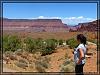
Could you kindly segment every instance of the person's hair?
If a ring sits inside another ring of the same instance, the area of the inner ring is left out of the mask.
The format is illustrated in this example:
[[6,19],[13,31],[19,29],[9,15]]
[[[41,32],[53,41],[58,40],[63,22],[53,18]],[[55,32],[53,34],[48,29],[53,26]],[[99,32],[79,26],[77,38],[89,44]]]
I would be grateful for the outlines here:
[[77,36],[77,40],[78,40],[85,45],[87,40],[85,36],[82,34],[78,34]]

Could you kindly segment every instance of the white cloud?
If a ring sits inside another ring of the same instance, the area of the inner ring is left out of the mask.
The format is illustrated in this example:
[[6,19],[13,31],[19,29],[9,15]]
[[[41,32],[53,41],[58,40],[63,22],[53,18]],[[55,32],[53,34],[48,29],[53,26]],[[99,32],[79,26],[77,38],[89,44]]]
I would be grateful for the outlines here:
[[68,17],[64,17],[52,16],[54,17],[46,16],[37,16],[39,17],[27,18],[23,18],[26,19],[61,19],[63,23],[70,25],[77,25],[79,23],[90,22],[96,20],[95,18],[86,17],[82,16],[74,17],[76,16]]
[[67,19],[76,19],[76,17],[70,17]]
[[44,16],[40,16],[37,18],[42,19],[44,18]]
[[[39,16],[40,17],[36,17],[35,19],[63,19],[60,17],[51,17]],[[35,18],[33,18],[33,19],[34,19]]]
[[52,17],[50,18],[57,19],[63,19],[60,17]]
[[69,25],[78,25],[76,24],[80,23],[88,22],[93,21],[97,19],[84,17],[82,16],[80,16],[78,17],[70,17],[62,18],[62,22],[65,23]]
[[80,19],[85,18],[83,16],[79,16],[78,19]]

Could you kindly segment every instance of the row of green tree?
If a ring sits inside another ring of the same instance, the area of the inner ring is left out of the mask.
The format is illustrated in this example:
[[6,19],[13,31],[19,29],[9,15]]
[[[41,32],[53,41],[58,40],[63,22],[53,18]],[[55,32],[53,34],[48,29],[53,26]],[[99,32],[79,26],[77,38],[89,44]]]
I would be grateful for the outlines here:
[[66,40],[62,40],[50,39],[45,39],[45,40],[41,38],[34,39],[30,37],[28,37],[24,39],[17,36],[8,35],[4,35],[3,38],[3,50],[4,52],[9,51],[13,51],[13,52],[19,49],[25,50],[29,52],[34,53],[38,51],[42,53],[42,55],[50,54],[54,52],[56,47],[59,45],[63,45],[64,42],[68,45],[70,45],[72,49],[73,48],[75,47],[77,43],[75,39],[73,38],[65,41]]

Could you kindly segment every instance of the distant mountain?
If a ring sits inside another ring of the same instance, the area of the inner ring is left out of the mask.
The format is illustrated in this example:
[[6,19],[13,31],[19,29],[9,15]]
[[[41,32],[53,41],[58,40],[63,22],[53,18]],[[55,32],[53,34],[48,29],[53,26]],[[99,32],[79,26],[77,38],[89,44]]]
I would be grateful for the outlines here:
[[93,31],[91,32],[98,31],[96,30],[100,28],[99,26],[100,26],[99,24],[98,26],[98,21],[100,24],[100,20],[96,20],[96,21],[84,23],[80,23],[77,25],[69,28],[71,29],[69,30],[70,32],[77,31],[81,32],[86,31]]
[[62,23],[63,22],[59,19],[10,19],[4,18],[3,21],[3,29],[6,30],[19,30],[30,31],[34,31],[38,32],[39,30],[39,32],[43,31],[48,32],[64,32],[68,31],[67,23],[66,25]]
[[77,24],[79,25],[72,26],[65,24],[63,24],[61,19],[12,19],[4,18],[3,21],[3,29],[6,30],[12,30],[17,31],[15,30],[26,31],[41,32],[69,32],[67,31],[71,32],[75,31],[74,32],[80,31],[78,32],[89,31],[95,31],[100,28],[100,26],[98,29],[97,22],[99,22],[100,24],[100,20],[97,20],[92,22],[82,23]]
[[85,23],[79,23],[80,28],[79,26],[77,29],[77,31],[97,31],[99,24],[98,26],[98,21],[100,24],[100,20],[96,20],[96,21]]

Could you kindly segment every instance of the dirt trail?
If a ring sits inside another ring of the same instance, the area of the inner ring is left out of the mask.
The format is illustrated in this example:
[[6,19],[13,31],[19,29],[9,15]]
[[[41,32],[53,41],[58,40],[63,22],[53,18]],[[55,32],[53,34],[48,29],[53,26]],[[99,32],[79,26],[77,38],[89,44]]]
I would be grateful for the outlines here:
[[92,45],[96,46],[96,44],[88,41],[87,43],[90,45]]
[[62,64],[63,64],[66,52],[67,52],[66,49],[58,49],[57,52],[50,55],[49,55],[51,58],[50,64],[51,64],[49,68],[48,67],[47,72],[60,72],[60,67],[58,67]]
[[92,57],[91,58],[87,58],[86,61],[86,63],[84,67],[84,72],[97,72],[97,45],[93,43],[89,42],[87,43],[89,44],[88,47],[89,48],[88,52],[94,54],[90,56]]

